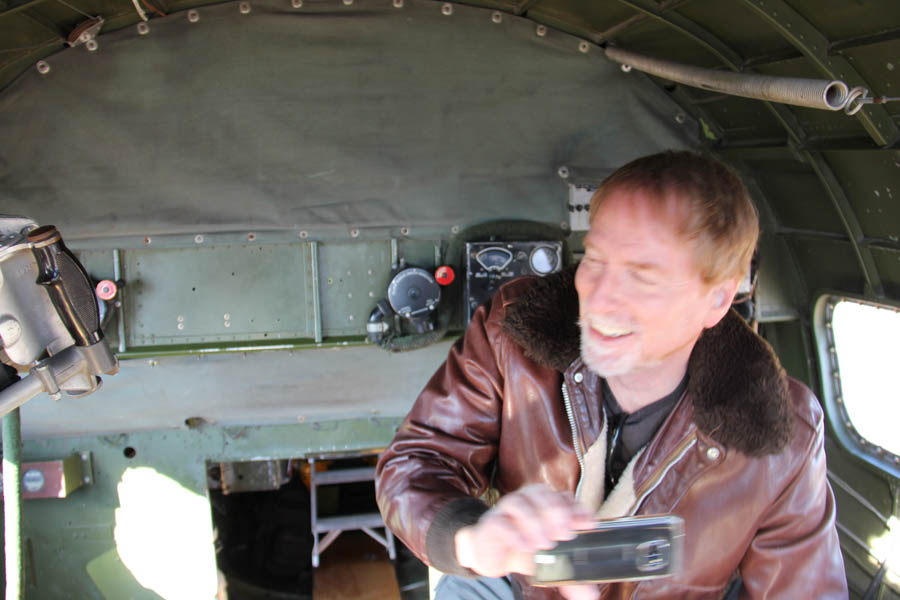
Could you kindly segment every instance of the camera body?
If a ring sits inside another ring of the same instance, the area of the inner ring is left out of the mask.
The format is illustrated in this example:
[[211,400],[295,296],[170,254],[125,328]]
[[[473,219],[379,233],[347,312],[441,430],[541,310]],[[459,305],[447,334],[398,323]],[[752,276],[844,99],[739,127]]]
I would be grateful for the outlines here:
[[674,515],[654,515],[629,517],[603,522],[597,528],[580,532],[574,540],[560,542],[555,548],[535,553],[535,573],[531,580],[532,585],[543,586],[651,579],[677,574],[681,568],[684,540],[684,520]]

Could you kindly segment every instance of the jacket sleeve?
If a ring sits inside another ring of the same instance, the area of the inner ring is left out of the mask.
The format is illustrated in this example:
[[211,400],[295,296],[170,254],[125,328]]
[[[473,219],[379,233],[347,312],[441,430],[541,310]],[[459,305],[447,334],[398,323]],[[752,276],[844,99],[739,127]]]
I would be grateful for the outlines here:
[[381,455],[376,472],[376,498],[386,524],[420,559],[444,572],[471,575],[457,563],[453,543],[455,533],[464,526],[474,523],[489,507],[478,498],[487,490],[496,454],[500,425],[503,378],[498,357],[505,339],[500,332],[499,323],[502,300],[496,297],[493,302],[478,309],[464,335],[452,348],[448,356],[421,393],[387,450]]
[[781,492],[764,517],[740,567],[743,584],[741,598],[787,598],[846,599],[848,595],[845,570],[835,524],[836,518],[834,496],[827,480],[822,414],[817,401],[805,386],[792,382],[793,392],[805,396],[812,422],[802,425],[813,429],[802,452],[798,452],[797,467],[792,474],[785,489]]

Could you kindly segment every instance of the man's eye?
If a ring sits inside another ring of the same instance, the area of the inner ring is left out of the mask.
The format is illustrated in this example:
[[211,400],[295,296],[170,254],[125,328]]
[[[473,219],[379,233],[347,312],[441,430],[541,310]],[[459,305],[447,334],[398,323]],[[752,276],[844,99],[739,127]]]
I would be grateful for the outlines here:
[[629,273],[633,281],[643,285],[655,285],[656,281],[649,275],[642,271],[635,270],[631,270]]

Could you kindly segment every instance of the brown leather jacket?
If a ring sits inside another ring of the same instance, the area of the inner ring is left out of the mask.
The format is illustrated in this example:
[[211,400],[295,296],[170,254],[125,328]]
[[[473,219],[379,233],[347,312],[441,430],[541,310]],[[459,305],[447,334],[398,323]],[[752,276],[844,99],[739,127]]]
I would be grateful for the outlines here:
[[[733,312],[700,338],[690,358],[688,390],[634,465],[632,505],[623,514],[675,513],[685,520],[685,555],[682,575],[672,578],[602,585],[603,598],[719,598],[738,575],[743,579],[741,598],[847,598],[846,578],[835,525],[835,505],[826,477],[822,410],[806,386],[786,376],[770,347]],[[580,458],[602,432],[601,380],[584,366],[579,357],[576,298],[571,271],[541,279],[516,280],[500,289],[490,305],[478,310],[465,334],[425,388],[377,466],[377,500],[388,525],[421,559],[447,573],[469,574],[455,560],[452,537],[460,527],[475,522],[488,506],[479,498],[508,493],[530,483],[543,482],[556,489],[575,491],[581,475]],[[561,598],[555,589],[530,587],[522,581],[524,596],[529,599]]]

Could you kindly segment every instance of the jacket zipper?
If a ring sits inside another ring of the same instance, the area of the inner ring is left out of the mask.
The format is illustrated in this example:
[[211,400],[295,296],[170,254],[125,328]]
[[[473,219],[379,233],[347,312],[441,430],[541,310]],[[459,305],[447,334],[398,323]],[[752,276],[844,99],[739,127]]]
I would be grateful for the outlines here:
[[657,470],[654,476],[649,482],[649,486],[638,494],[632,509],[631,514],[635,514],[646,497],[658,487],[667,474],[688,452],[697,442],[697,437],[695,431],[673,452],[674,456],[666,461],[664,465]]
[[583,479],[585,468],[583,455],[582,454],[580,441],[577,430],[574,413],[566,385],[564,379],[561,388],[567,416],[571,427],[573,448],[580,467],[580,472],[577,487],[576,485],[575,496],[578,499]]

